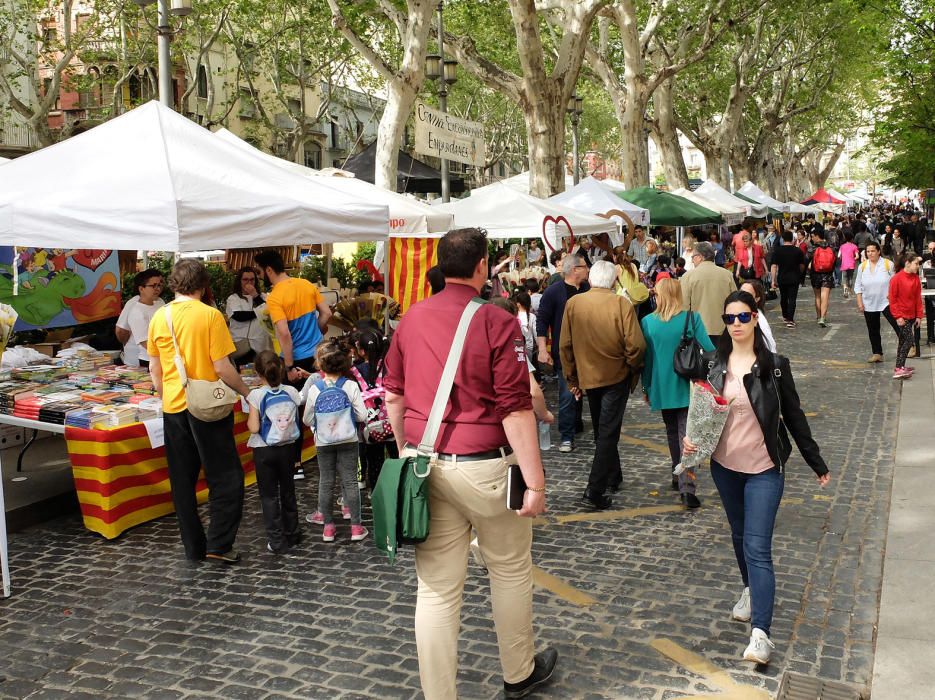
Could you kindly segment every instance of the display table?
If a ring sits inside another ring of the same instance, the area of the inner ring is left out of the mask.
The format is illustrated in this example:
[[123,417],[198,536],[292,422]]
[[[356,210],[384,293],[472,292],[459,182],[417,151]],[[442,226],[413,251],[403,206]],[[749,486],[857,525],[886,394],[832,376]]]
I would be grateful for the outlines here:
[[[0,414],[0,424],[64,434],[84,525],[88,529],[112,540],[131,527],[174,512],[164,447],[152,448],[144,423],[137,423],[109,430],[91,430],[48,423]],[[246,446],[248,439],[247,416],[237,404],[234,415],[234,435],[245,476],[245,484],[250,485],[256,481],[252,450]],[[3,576],[3,595],[10,596],[10,583],[6,547],[6,514],[0,514],[0,566]],[[314,441],[307,428],[303,433],[302,461],[315,457]],[[205,479],[198,480],[196,492],[199,503],[207,501],[208,491]],[[3,506],[2,479],[0,481],[0,510]]]

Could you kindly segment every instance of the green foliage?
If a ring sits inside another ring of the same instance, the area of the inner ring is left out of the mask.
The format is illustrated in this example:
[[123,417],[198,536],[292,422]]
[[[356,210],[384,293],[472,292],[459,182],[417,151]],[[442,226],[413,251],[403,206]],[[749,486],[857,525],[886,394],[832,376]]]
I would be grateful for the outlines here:
[[[233,292],[233,285],[236,275],[236,271],[227,270],[224,266],[217,263],[205,263],[210,279],[210,287],[218,308],[223,312],[227,299]],[[174,296],[168,288],[168,278],[173,266],[174,258],[172,254],[158,252],[151,253],[148,259],[148,268],[156,269],[161,272],[166,283],[161,298],[168,303]],[[139,292],[133,285],[135,273],[127,273],[122,280],[122,298],[124,303]]]
[[[333,258],[331,276],[337,279],[342,288],[355,288],[359,282],[369,279],[369,275],[359,272],[356,268],[355,264],[339,258]],[[314,283],[319,283],[323,286],[327,286],[326,271],[326,256],[309,256],[303,263],[298,276]]]

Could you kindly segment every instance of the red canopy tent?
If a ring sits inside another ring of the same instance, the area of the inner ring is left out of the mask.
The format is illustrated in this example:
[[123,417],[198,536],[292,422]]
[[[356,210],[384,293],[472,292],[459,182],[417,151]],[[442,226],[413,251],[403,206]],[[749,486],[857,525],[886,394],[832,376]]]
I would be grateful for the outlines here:
[[819,189],[809,197],[801,202],[801,204],[808,205],[819,204],[823,204],[846,205],[846,202],[830,195],[824,188]]

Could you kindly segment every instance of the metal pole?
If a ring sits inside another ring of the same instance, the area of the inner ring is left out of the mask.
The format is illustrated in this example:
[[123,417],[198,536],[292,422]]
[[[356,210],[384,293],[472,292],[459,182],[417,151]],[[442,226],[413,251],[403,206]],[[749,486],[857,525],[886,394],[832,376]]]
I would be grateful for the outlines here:
[[572,132],[573,142],[573,181],[574,185],[579,184],[579,166],[578,143],[578,128],[579,118],[576,110],[572,114],[573,134]]
[[158,56],[158,76],[159,98],[160,103],[170,108],[174,108],[174,102],[170,53],[170,41],[171,29],[169,21],[168,0],[158,0],[158,26],[157,30]]
[[[438,9],[438,41],[440,60],[439,95],[440,108],[443,113],[447,113],[447,86],[444,63],[445,59],[444,38],[443,2],[439,2]],[[449,167],[448,160],[441,157],[441,194],[443,203],[450,202],[450,190]]]

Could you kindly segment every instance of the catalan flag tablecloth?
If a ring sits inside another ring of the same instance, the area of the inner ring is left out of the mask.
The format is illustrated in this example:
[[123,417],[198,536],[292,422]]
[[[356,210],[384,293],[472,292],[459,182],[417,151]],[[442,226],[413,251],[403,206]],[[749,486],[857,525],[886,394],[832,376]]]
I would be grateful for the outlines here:
[[[144,424],[136,423],[111,430],[92,430],[66,426],[65,437],[78,498],[85,527],[109,539],[115,538],[131,527],[174,512],[164,447],[152,448]],[[238,407],[235,411],[234,434],[247,485],[252,485],[256,479],[252,451],[247,445],[248,438],[247,417]],[[314,441],[307,429],[303,434],[303,462],[315,455]],[[197,498],[200,503],[207,501],[208,491],[203,475],[197,483]]]
[[390,237],[389,256],[388,290],[389,296],[399,302],[401,312],[405,312],[411,305],[428,297],[430,288],[425,276],[427,271],[437,263],[437,247],[438,239],[408,238]]

